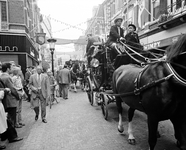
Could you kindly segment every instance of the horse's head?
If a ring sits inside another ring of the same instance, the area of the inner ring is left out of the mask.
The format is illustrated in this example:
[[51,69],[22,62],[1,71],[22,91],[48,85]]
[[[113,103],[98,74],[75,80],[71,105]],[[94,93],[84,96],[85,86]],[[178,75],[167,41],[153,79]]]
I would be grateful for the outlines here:
[[175,99],[180,101],[178,104],[177,111],[175,112],[175,116],[171,119],[174,125],[175,132],[175,136],[178,141],[179,145],[179,146],[182,150],[186,150],[186,93],[185,95],[186,89],[186,35],[182,35],[178,40],[177,42],[168,47],[167,52],[167,60],[171,65],[174,70],[176,75],[179,80],[183,83],[182,86],[177,87],[174,89],[174,93],[179,93],[174,97],[177,98]]

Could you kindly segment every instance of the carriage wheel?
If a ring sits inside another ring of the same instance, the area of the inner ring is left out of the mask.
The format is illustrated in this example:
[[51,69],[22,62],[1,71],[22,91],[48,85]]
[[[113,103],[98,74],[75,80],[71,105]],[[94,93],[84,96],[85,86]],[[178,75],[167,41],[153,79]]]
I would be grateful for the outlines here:
[[103,95],[102,93],[100,96],[102,100],[101,105],[102,113],[104,117],[105,120],[109,119],[108,118],[108,110],[107,103],[105,97],[104,93]]
[[87,78],[86,86],[86,90],[90,104],[93,105],[93,89],[91,80],[89,76]]

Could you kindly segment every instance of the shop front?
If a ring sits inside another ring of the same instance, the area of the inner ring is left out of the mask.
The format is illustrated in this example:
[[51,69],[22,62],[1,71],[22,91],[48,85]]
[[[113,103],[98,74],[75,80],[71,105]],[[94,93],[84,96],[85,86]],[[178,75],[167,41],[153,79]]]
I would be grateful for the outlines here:
[[4,62],[13,61],[17,64],[21,66],[22,68],[23,73],[25,73],[28,66],[37,66],[39,62],[38,63],[39,54],[37,50],[30,39],[25,35],[27,34],[10,34],[0,33],[0,62]]

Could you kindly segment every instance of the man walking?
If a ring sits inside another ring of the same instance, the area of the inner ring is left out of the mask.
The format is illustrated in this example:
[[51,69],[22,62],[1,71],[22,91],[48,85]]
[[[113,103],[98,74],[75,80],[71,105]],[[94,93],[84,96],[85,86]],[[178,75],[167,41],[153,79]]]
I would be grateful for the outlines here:
[[56,79],[59,87],[59,96],[62,97],[63,97],[62,92],[62,85],[59,75],[60,77],[60,73],[62,69],[62,66],[59,66],[59,70],[58,70]]
[[64,65],[64,67],[59,73],[59,82],[61,82],[62,93],[63,99],[68,99],[68,88],[71,81],[71,78],[70,71],[71,70],[67,69],[67,65]]
[[41,115],[42,121],[43,123],[47,123],[46,116],[46,101],[47,99],[50,95],[50,86],[49,79],[47,75],[42,73],[42,69],[39,65],[37,68],[37,73],[32,75],[31,76],[29,82],[29,86],[31,90],[31,104],[36,114],[35,119],[37,122],[39,115],[39,102],[40,100],[41,108]]

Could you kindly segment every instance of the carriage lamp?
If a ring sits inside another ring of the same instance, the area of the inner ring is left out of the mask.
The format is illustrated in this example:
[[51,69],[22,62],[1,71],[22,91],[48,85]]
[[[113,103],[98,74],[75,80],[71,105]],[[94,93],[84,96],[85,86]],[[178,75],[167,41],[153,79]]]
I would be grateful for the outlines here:
[[47,40],[49,44],[51,53],[51,54],[52,59],[51,57],[52,64],[52,72],[54,77],[54,56],[53,58],[55,47],[55,43],[57,40],[52,38]]
[[95,58],[94,57],[91,61],[91,66],[96,68],[97,67],[99,66],[99,60]]

